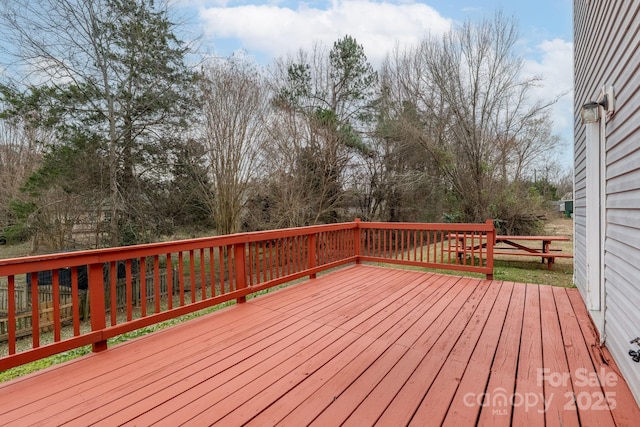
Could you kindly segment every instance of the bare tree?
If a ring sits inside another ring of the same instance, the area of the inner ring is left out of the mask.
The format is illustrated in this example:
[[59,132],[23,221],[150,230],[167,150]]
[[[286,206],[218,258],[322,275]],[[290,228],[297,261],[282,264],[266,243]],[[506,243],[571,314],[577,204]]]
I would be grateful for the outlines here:
[[[276,145],[296,155],[280,175],[287,176],[296,188],[297,194],[286,192],[292,196],[302,198],[296,203],[288,203],[288,209],[300,209],[298,213],[290,212],[289,218],[297,217],[295,225],[335,222],[345,215],[340,211],[345,209],[345,175],[354,155],[366,154],[370,150],[362,133],[362,124],[365,120],[376,88],[377,74],[368,62],[362,46],[352,37],[346,36],[334,43],[330,50],[317,43],[310,52],[300,51],[297,56],[279,60],[275,63],[273,84],[276,97],[274,102],[281,125],[279,130],[271,133]],[[293,134],[282,133],[280,129],[289,129]]]
[[513,52],[518,36],[516,23],[499,13],[491,19],[487,19],[478,24],[468,22],[439,38],[431,36],[425,38],[418,47],[406,50],[396,49],[386,62],[384,74],[390,77],[389,87],[396,106],[395,117],[401,118],[403,111],[411,110],[417,119],[406,125],[414,129],[415,139],[429,154],[432,161],[445,179],[460,220],[481,221],[492,216],[491,208],[509,183],[521,179],[527,168],[541,153],[555,148],[559,140],[549,134],[549,117],[546,113],[553,100],[547,103],[535,102],[530,98],[531,90],[539,83],[536,77],[527,78],[522,76],[523,60]]
[[244,59],[231,59],[223,61],[216,61],[206,66],[201,86],[203,97],[204,121],[204,140],[207,153],[214,198],[208,200],[213,213],[218,234],[234,233],[240,231],[240,223],[243,207],[248,197],[249,186],[256,176],[263,149],[265,136],[264,130],[268,116],[269,101],[268,90],[259,71]]
[[0,119],[0,180],[1,184],[0,189],[0,231],[16,222],[15,214],[11,208],[11,204],[22,198],[21,188],[29,176],[40,166],[42,158],[39,141],[46,141],[50,139],[49,135],[30,126],[22,118],[16,117],[12,119]]

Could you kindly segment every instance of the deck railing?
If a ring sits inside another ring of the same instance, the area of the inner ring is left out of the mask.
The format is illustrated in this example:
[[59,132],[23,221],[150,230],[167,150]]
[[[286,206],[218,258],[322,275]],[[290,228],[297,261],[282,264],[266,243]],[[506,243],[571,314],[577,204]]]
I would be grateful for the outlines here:
[[358,260],[425,267],[448,270],[474,272],[486,274],[488,279],[492,279],[493,271],[493,241],[495,234],[492,220],[488,220],[485,224],[389,223],[361,222],[358,227],[361,241],[358,252]]
[[[7,313],[0,312],[0,330],[6,335],[0,354],[0,371],[85,345],[92,345],[94,351],[106,350],[108,338],[233,300],[243,303],[247,295],[304,277],[314,278],[319,272],[350,263],[373,262],[409,265],[483,273],[491,280],[493,272],[492,245],[478,246],[477,242],[492,242],[496,233],[490,220],[485,224],[445,224],[367,223],[358,220],[348,223],[314,226],[124,247],[0,260],[0,287],[7,290]],[[44,285],[49,285],[52,296],[43,307],[40,291]],[[15,298],[26,291],[29,309],[18,310],[22,303]],[[31,330],[25,333],[24,324]]]

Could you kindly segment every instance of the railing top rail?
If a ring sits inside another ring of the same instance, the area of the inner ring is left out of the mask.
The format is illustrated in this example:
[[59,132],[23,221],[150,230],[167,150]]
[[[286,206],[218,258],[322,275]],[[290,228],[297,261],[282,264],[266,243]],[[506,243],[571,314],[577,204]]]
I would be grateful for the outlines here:
[[176,252],[243,243],[248,243],[290,237],[308,235],[323,232],[352,229],[358,227],[357,222],[320,225],[273,230],[250,232],[175,241],[118,247],[49,254],[16,258],[0,259],[0,276],[4,276],[28,273],[34,271],[47,270],[59,268],[62,262],[69,267],[98,263],[104,263],[139,257],[159,255]]
[[425,223],[377,222],[363,222],[359,223],[359,228],[367,229],[382,228],[386,229],[421,230],[433,230],[438,231],[442,230],[447,231],[494,231],[494,227],[491,221],[483,223]]
[[494,232],[493,223],[489,220],[485,223],[469,224],[447,223],[414,223],[362,222],[358,220],[352,222],[250,232],[166,242],[60,253],[4,259],[0,259],[0,276],[23,274],[38,271],[55,269],[61,266],[70,267],[99,263],[106,263],[126,259],[152,256],[191,250],[197,250],[212,247],[256,242],[281,238],[309,235],[317,233],[360,228],[365,229],[381,228],[385,229],[463,231]]

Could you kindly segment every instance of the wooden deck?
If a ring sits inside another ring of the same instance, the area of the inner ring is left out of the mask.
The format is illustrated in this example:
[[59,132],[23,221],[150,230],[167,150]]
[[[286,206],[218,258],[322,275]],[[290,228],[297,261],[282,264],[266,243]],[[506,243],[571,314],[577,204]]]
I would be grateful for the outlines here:
[[638,422],[640,411],[606,349],[601,350],[578,290],[484,280],[370,266],[355,265],[259,298],[26,377],[0,385],[0,424],[5,425],[150,425],[291,425],[450,425],[525,426],[631,425]]

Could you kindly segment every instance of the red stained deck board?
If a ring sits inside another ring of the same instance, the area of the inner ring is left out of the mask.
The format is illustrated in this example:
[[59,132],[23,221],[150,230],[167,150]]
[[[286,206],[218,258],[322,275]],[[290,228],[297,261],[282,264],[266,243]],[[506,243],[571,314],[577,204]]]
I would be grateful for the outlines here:
[[[625,382],[621,380],[622,376],[607,348],[599,346],[599,338],[594,326],[591,322],[586,308],[577,289],[567,289],[566,292],[570,301],[576,317],[586,341],[591,349],[590,354],[596,370],[603,379],[601,385],[604,392],[616,397],[616,404],[628,409],[621,411],[611,411],[617,426],[633,425],[640,417],[640,408],[636,405],[632,395],[627,392],[628,388]],[[555,292],[561,289],[554,289]]]
[[[110,390],[110,383],[114,389],[121,387],[121,375],[125,375],[131,381],[159,370],[164,373],[165,365],[174,365],[174,360],[178,360],[185,354],[201,352],[203,347],[224,348],[226,344],[237,341],[237,335],[250,331],[258,334],[265,328],[278,324],[281,320],[276,318],[277,314],[259,310],[247,311],[243,306],[229,313],[229,321],[233,326],[217,334],[209,328],[202,328],[200,322],[207,322],[203,319],[194,319],[191,328],[186,328],[180,335],[180,340],[165,339],[170,330],[162,331],[139,339],[136,350],[123,357],[121,352],[134,342],[122,344],[118,352],[113,351],[91,355],[84,359],[79,359],[69,362],[63,381],[55,375],[49,375],[44,371],[31,376],[38,378],[39,388],[33,389],[33,383],[17,380],[11,394],[4,401],[3,407],[8,409],[15,405],[24,405],[24,409],[41,408],[39,413],[60,412],[67,407],[77,407],[79,403],[89,398],[91,391],[103,395]],[[81,363],[86,366],[89,358],[95,359],[91,369],[74,368],[74,364]],[[92,390],[84,383],[100,381],[100,388]],[[264,319],[257,327],[240,323],[241,318],[252,323]],[[3,422],[8,422],[14,419],[10,414],[2,413]],[[27,402],[21,394],[28,391],[30,398]],[[65,396],[73,396],[73,400],[65,400]],[[144,344],[145,352],[140,351]]]
[[[567,393],[557,397],[562,399],[562,405],[569,410],[577,410],[582,423],[588,422],[593,425],[615,425],[613,418],[606,401],[604,391],[599,383],[594,384],[590,381],[583,381],[583,377],[593,378],[597,373],[591,357],[589,348],[581,329],[575,316],[575,312],[568,297],[567,293],[559,291],[554,292],[560,325],[563,334],[565,347],[571,378],[565,382],[571,381],[573,395]],[[587,397],[589,401],[582,401],[582,397]]]
[[[330,407],[321,414],[314,420],[313,424],[318,426],[329,425],[333,422],[337,423],[345,420],[353,410],[354,403],[363,401],[387,374],[390,370],[398,368],[399,359],[390,365],[386,364],[393,362],[389,354],[385,354],[382,361],[377,362],[376,368],[362,375],[333,401]],[[396,307],[386,319],[394,326],[378,339],[384,339],[394,343],[398,336],[411,327],[415,326],[416,321],[422,317],[434,303],[438,301],[453,285],[455,281],[447,280],[446,276],[441,276],[422,291],[420,297],[409,300]],[[412,358],[405,353],[412,351],[406,347],[400,346],[404,351],[400,352],[398,356]],[[381,372],[379,365],[390,366],[386,372]],[[418,360],[408,365],[417,366]],[[389,353],[396,353],[395,347]],[[389,388],[381,386],[383,390]]]
[[[574,425],[578,416],[580,422],[625,425],[638,418],[639,410],[623,380],[581,388],[572,376],[567,385],[536,384],[541,369],[573,372],[585,364],[593,374],[603,367],[610,373],[618,372],[606,349],[601,349],[577,290],[499,282],[361,265],[345,268],[142,338],[0,386],[0,424],[29,424],[56,425],[66,421],[71,425],[161,424],[274,425],[342,425],[404,424],[411,420],[417,425],[506,425],[522,423],[541,425]],[[553,405],[540,415],[514,408],[464,403],[466,394],[490,396],[502,390],[507,394],[541,391],[562,397],[568,392],[613,392],[618,406],[611,410],[564,410],[563,405]]]
[[[203,375],[199,375],[199,380],[193,388],[198,387],[198,390],[205,390],[209,387],[211,387],[210,382],[214,380],[214,379],[224,383],[225,387],[223,395],[226,393],[230,393],[229,387],[232,382],[228,379],[228,375],[224,375],[221,377],[214,376],[210,378],[205,377],[208,383],[202,379]],[[179,385],[183,389],[177,390],[174,386],[164,392],[160,395],[156,393],[146,399],[148,405],[152,405],[154,401],[166,401],[174,395],[177,394],[182,395],[185,391],[182,390],[186,387],[184,382]],[[287,322],[292,323],[300,322],[304,323],[309,321],[300,316],[304,315],[305,311],[294,313],[288,309],[283,311],[288,317]],[[111,421],[125,419],[137,410],[139,410],[139,405],[135,408],[132,408],[120,414],[117,414],[114,419],[108,419]],[[322,299],[316,299],[316,304],[306,307],[307,311],[313,313],[317,308],[318,304],[326,302]],[[162,410],[153,410],[153,416],[161,416],[165,412]],[[267,348],[264,353],[274,352],[278,347],[278,346]],[[246,363],[242,363],[241,369],[247,369],[251,367],[246,365]],[[215,367],[206,371],[212,374],[216,373]],[[292,350],[297,347],[292,345],[287,350]],[[277,363],[282,363],[286,361],[280,359]],[[260,356],[267,359],[267,354],[265,354]],[[239,363],[239,361],[229,361],[232,363]],[[272,339],[278,339],[278,337],[269,337]],[[265,369],[262,363],[260,369]],[[192,393],[193,389],[189,388],[189,392]],[[279,344],[283,344],[282,342],[278,342]],[[228,374],[227,370],[224,374]],[[143,407],[148,409],[147,406]],[[318,327],[321,324],[317,324]]]
[[414,308],[423,302],[427,295],[433,293],[436,288],[429,280],[432,275],[423,275],[411,281],[408,285],[383,300],[379,300],[368,307],[356,315],[350,315],[348,319],[338,324],[332,323],[332,325],[351,330],[357,333],[365,333],[370,330],[372,326],[378,323],[383,319],[393,318],[397,320],[403,318],[406,311]]
[[[481,282],[461,305],[451,304],[444,313],[453,313],[453,318],[447,322],[445,316],[439,317],[434,324],[440,321],[446,322],[446,326],[440,334],[426,333],[411,347],[426,354],[407,382],[398,393],[378,421],[381,425],[390,425],[394,423],[405,425],[410,421],[422,400],[425,392],[429,390],[436,376],[448,358],[451,351],[463,334],[469,329],[463,326],[473,322],[472,317],[478,307],[484,299],[489,288],[489,282]],[[493,298],[486,299],[493,304]]]
[[539,379],[539,371],[543,365],[542,354],[542,341],[540,315],[540,309],[539,286],[526,285],[525,304],[517,374],[516,379],[516,388],[513,397],[514,404],[512,421],[514,425],[544,425],[544,420],[544,391],[543,386]]
[[333,411],[333,403],[342,400],[347,405],[352,405],[357,401],[356,396],[344,394],[345,390],[360,379],[366,384],[375,385],[408,349],[395,345],[391,345],[382,353],[378,352],[367,354],[363,352],[360,358],[347,365],[329,380],[323,383],[298,406],[279,422],[285,425],[308,425],[322,413],[328,414],[330,418],[320,423],[326,425],[339,425],[344,419],[339,419],[337,412]]
[[[208,390],[212,387],[212,383],[220,385],[226,384],[250,369],[261,369],[260,364],[265,359],[269,360],[271,352],[281,348],[293,349],[298,345],[304,343],[305,335],[316,333],[326,333],[330,331],[326,328],[323,330],[317,325],[307,324],[290,336],[291,329],[284,329],[250,346],[239,352],[231,350],[223,354],[207,354],[184,368],[190,374],[185,378],[167,373],[163,378],[146,378],[133,384],[127,389],[118,389],[119,401],[112,401],[110,405],[97,409],[91,413],[81,416],[73,421],[86,425],[89,421],[102,420],[111,425],[115,425],[122,419],[126,420],[134,417],[141,412],[149,411],[170,400],[188,391],[203,387]],[[155,412],[160,415],[168,408],[162,407]],[[94,404],[99,402],[90,402]]]
[[387,296],[392,295],[397,291],[406,292],[407,284],[402,282],[398,283],[394,278],[400,275],[382,275],[370,280],[375,284],[371,291],[363,295],[356,294],[345,297],[329,306],[308,315],[307,318],[313,321],[318,321],[329,324],[340,324],[371,306],[376,304],[378,301],[386,299]]
[[352,326],[354,332],[363,334],[368,333],[372,326],[380,322],[380,317],[387,319],[393,323],[393,327],[384,333],[383,337],[390,336],[390,339],[397,339],[394,333],[396,331],[403,333],[422,316],[445,294],[458,282],[444,276],[439,277],[432,277],[433,280],[425,279],[425,286],[421,286],[421,290],[418,296],[407,301],[403,298],[393,302],[378,312],[378,316],[369,318],[365,321],[355,325],[350,325],[351,321],[345,323],[345,326]]
[[[307,395],[307,399],[282,421],[286,424],[297,425],[308,423],[326,406],[337,400],[344,389],[362,375],[370,375],[369,366],[365,363],[366,372],[359,368],[349,369],[345,372],[340,371],[321,386],[322,391],[316,391],[308,388],[304,391],[299,388],[293,389],[290,393],[292,398],[287,398],[288,401],[298,400]],[[371,318],[377,320],[376,324],[368,324],[372,327],[366,331],[367,335],[376,338],[378,342],[387,343],[379,349],[392,354],[398,353],[398,359],[407,348],[399,347],[405,350],[399,353],[397,348],[388,347],[395,343],[391,340],[379,340],[380,336],[387,332],[398,323],[396,318],[390,315],[385,318],[379,315]],[[397,308],[392,314],[402,315],[408,313],[413,306],[409,301],[423,301],[424,295],[420,298],[413,298]],[[266,421],[264,417],[268,417],[270,413],[279,412],[274,409],[271,409],[266,413],[253,420],[256,426]],[[353,404],[354,400],[346,397],[340,399],[348,404]],[[424,276],[422,280],[410,282],[410,286],[423,284]],[[417,293],[418,287],[413,287],[410,293],[403,296],[410,296]],[[380,367],[371,370],[374,376],[380,375]],[[322,403],[318,403],[317,398],[324,392],[325,397],[320,399]],[[386,360],[383,364],[390,367],[390,360]],[[380,357],[382,351],[378,351],[375,357]],[[370,366],[379,366],[377,361]],[[423,286],[423,290],[428,288],[431,286]]]
[[458,312],[461,306],[465,304],[468,299],[477,288],[469,283],[471,279],[464,278],[459,280],[451,290],[446,294],[447,298],[442,298],[437,301],[400,336],[396,338],[398,344],[413,348],[418,347],[418,350],[429,349],[440,336],[450,322]]
[[[267,409],[256,418],[252,420],[251,425],[260,425],[269,424],[278,421],[278,417],[282,417],[288,413],[283,409],[285,405],[290,408],[293,402],[300,402],[300,397],[304,396],[304,392],[296,389],[290,393],[291,397],[283,399],[286,403],[278,401],[277,403]],[[389,317],[382,319],[376,316],[377,321],[367,332],[366,336],[379,340],[378,338],[382,332],[394,326],[396,323],[395,319]],[[230,423],[245,421],[244,417],[245,409],[244,407],[235,412],[233,416],[238,418],[230,418],[224,420]],[[351,320],[358,320],[357,317]],[[379,348],[384,349],[384,346]],[[321,375],[324,372],[320,371]]]
[[[335,342],[324,342],[328,346],[317,351],[310,351],[293,360],[286,368],[272,371],[267,378],[261,378],[242,389],[234,396],[229,396],[229,399],[245,397],[245,392],[249,394],[250,399],[241,405],[235,404],[230,409],[225,411],[224,415],[228,415],[221,424],[234,423],[234,419],[239,420],[235,423],[240,423],[251,419],[268,408],[279,406],[290,408],[292,403],[278,399],[291,389],[304,380],[335,357],[336,353],[340,354],[361,337],[336,329],[334,333],[342,333]],[[351,348],[365,349],[367,344],[371,344],[372,340],[362,339]],[[217,408],[209,408],[213,411]]]
[[[410,403],[402,400],[405,394],[412,394],[409,390],[404,388],[405,384],[410,383],[416,372],[425,358],[425,349],[431,346],[446,332],[447,328],[459,313],[461,307],[469,302],[468,307],[473,306],[472,297],[477,288],[470,283],[477,284],[481,281],[466,278],[457,281],[455,286],[447,291],[448,298],[441,298],[434,304],[399,337],[394,337],[397,343],[410,349],[403,357],[357,408],[346,421],[345,425],[357,425],[365,420],[374,422],[388,410],[388,406],[395,401],[397,406],[405,404],[416,407],[419,403],[418,397],[409,395]],[[483,289],[475,292],[476,296],[482,294]],[[418,382],[423,383],[423,377]],[[396,331],[397,335],[402,331]]]
[[461,377],[455,394],[446,413],[446,424],[459,426],[475,424],[479,414],[479,405],[474,404],[480,394],[469,390],[484,390],[488,381],[491,367],[495,357],[499,341],[511,299],[514,284],[510,282],[504,282],[485,326]]
[[362,374],[345,388],[334,394],[334,398],[320,407],[320,405],[316,406],[314,399],[309,398],[294,411],[299,411],[301,407],[306,410],[307,406],[311,408],[309,412],[318,409],[323,410],[308,424],[320,427],[330,425],[339,425],[344,422],[354,409],[354,406],[363,401],[374,388],[401,359],[408,350],[403,346],[393,345],[383,354]]
[[[234,320],[249,317],[256,319],[264,319],[268,323],[270,318],[276,315],[276,313],[271,313],[265,309],[260,311],[242,306],[236,307],[228,307],[219,311],[218,314],[225,313],[225,316],[229,316],[231,326],[223,331],[220,337],[228,337],[243,331],[245,329],[254,329],[249,325],[244,325]],[[141,337],[134,341],[130,341],[119,345],[117,347],[125,347],[140,342],[144,341],[144,347],[151,351],[142,351],[136,348],[135,353],[140,353],[141,356],[148,357],[153,356],[158,348],[165,348],[169,345],[164,338],[165,334],[172,334],[171,330],[163,330],[155,333]],[[192,327],[188,328],[183,335],[184,339],[179,342],[173,344],[182,346],[187,345],[201,345],[201,336],[207,334],[209,330],[201,327],[200,322],[208,323],[207,319],[202,317],[191,320]],[[32,378],[38,376],[41,382],[46,381],[51,381],[51,384],[55,384],[55,378],[46,374],[49,369],[58,369],[63,365],[59,365],[43,370],[39,371],[26,377],[21,377],[12,381],[12,388],[15,392],[22,390],[23,385],[26,390],[31,388],[30,382]],[[81,370],[70,370],[70,377],[75,381],[88,373]],[[82,360],[92,357],[96,357],[98,355],[92,354],[82,359],[76,359],[64,364],[66,365],[78,363]],[[111,351],[107,353],[101,353],[99,356],[104,358],[112,356]],[[105,369],[99,369],[100,372],[109,372]],[[92,378],[96,374],[87,376]],[[4,385],[0,383],[0,388]]]
[[[361,353],[367,351],[372,353],[379,350],[384,344],[363,336],[355,338],[349,333],[346,340],[337,347],[331,345],[313,356],[299,366],[291,364],[276,368],[273,376],[260,386],[256,387],[255,382],[248,383],[245,388],[227,398],[227,403],[233,410],[230,415],[220,420],[221,425],[239,425],[249,420],[252,414],[242,403],[250,397],[252,402],[250,407],[257,406],[260,412],[267,408],[278,408],[278,417],[288,413],[298,404],[297,400],[301,397],[299,393],[288,394],[293,389],[301,384],[304,389],[314,389],[320,383],[336,374],[344,365]],[[196,424],[205,422],[218,421],[219,416],[229,409],[212,406],[206,402],[210,399],[205,398],[199,405],[188,405],[185,410],[198,415],[188,421]],[[255,388],[264,389],[263,393],[252,397],[249,393]],[[282,372],[292,368],[287,372],[282,377]],[[272,377],[279,378],[274,383]],[[165,419],[171,423],[173,418]],[[376,346],[372,351],[371,346]]]
[[[277,406],[279,410],[266,412],[266,417],[260,416],[253,421],[255,425],[268,425],[272,423],[267,419],[271,413],[271,420],[287,425],[305,425],[312,421],[319,412],[328,405],[350,384],[372,365],[383,353],[389,349],[388,344],[382,341],[374,341],[365,348],[351,346],[343,352],[309,376],[294,388],[288,391],[278,403],[283,402]],[[236,425],[236,420],[242,423],[248,421],[243,413],[242,408],[238,408],[231,416],[223,420],[223,424]],[[206,412],[203,417],[194,419],[203,421],[207,419]]]
[[[218,414],[223,412],[223,410],[219,409],[219,405],[213,407],[213,409],[208,409],[204,415],[200,415],[193,421],[197,423],[199,418],[203,421],[212,418],[212,415],[207,415],[207,413],[216,412]],[[192,413],[198,413],[203,407],[203,405],[187,405],[185,408],[180,410],[179,412]],[[198,401],[206,402],[211,400],[211,396],[203,396],[198,397]],[[378,277],[383,276],[383,277],[392,276],[394,272],[384,271],[384,269]],[[335,301],[332,306],[339,306],[344,309],[343,301]],[[318,312],[310,312],[308,319],[315,320],[316,314]],[[249,396],[250,391],[246,390],[241,393],[244,399]],[[328,313],[332,313],[331,309],[332,305],[328,305],[323,309]],[[252,389],[256,390],[256,381],[253,381],[251,385]],[[246,414],[245,408],[242,408],[242,414]],[[147,418],[143,418],[139,421],[145,422]],[[358,310],[356,309],[351,310],[357,314]],[[352,305],[357,299],[350,302]],[[382,282],[386,282],[386,279],[382,279]],[[179,413],[175,414],[180,417]],[[154,418],[157,416],[154,413]],[[349,302],[347,302],[347,308],[349,303]],[[206,409],[207,404],[204,405]],[[361,315],[357,316],[361,318]],[[273,374],[277,376],[277,373]],[[225,421],[226,423],[231,421]]]
[[567,381],[566,385],[561,381],[550,381],[546,379],[570,374],[563,342],[562,332],[560,328],[555,300],[552,288],[548,287],[540,287],[540,299],[541,321],[542,340],[544,344],[543,361],[544,368],[539,373],[539,381],[543,383],[545,404],[544,410],[546,425],[550,427],[571,427],[580,426],[577,411],[567,409],[563,403],[565,393],[572,393],[571,384]]
[[[370,313],[369,319],[378,317],[377,312],[392,305],[396,305],[398,300],[406,301],[413,298],[416,294],[423,291],[428,288],[429,279],[422,275],[417,275],[413,280],[409,280],[411,276],[404,276],[401,286],[394,282],[395,278],[401,276],[394,276],[390,277],[386,280],[376,279],[375,288],[366,295],[361,296],[357,300],[351,301],[327,315],[317,315],[312,319],[336,326],[346,324],[348,328],[354,323],[350,321],[358,314],[363,313]],[[360,320],[357,325],[361,325]]]
[[[129,382],[123,386],[117,375],[109,376],[109,380],[100,382],[100,387],[76,390],[76,394],[70,394],[68,390],[63,394],[57,394],[56,399],[63,399],[68,394],[62,405],[51,405],[41,412],[31,414],[26,420],[36,417],[44,419],[56,412],[64,412],[64,416],[70,419],[80,416],[89,408],[96,408],[91,417],[97,417],[108,408],[123,408],[143,398],[148,390],[160,390],[168,383],[180,380],[180,373],[188,371],[191,375],[188,379],[197,379],[203,369],[216,361],[220,364],[230,365],[234,363],[233,357],[237,354],[245,357],[276,342],[280,338],[292,332],[282,320],[270,327],[239,341],[234,337],[219,345],[201,346],[193,351],[174,354],[166,353],[163,358],[142,361],[121,359],[121,365],[127,366],[129,373]],[[295,323],[295,319],[285,319],[289,326]],[[110,391],[105,399],[106,391]],[[123,400],[120,405],[118,399]]]
[[[380,340],[381,332],[385,331],[387,332],[392,329],[398,324],[396,318],[390,316],[380,321],[379,318],[377,323],[371,326],[371,328],[367,330],[365,336]],[[283,417],[283,411],[278,402],[277,404],[269,408],[254,419],[250,425],[255,425],[257,426],[271,423],[279,421],[278,417]],[[395,342],[395,340],[405,329],[396,330],[396,338],[389,340],[390,339],[383,340],[387,342]],[[445,304],[449,302],[446,300]],[[398,310],[401,312],[405,310]]]
[[[517,374],[518,356],[522,331],[526,285],[520,284],[514,284],[507,313],[489,375],[489,381],[484,389],[470,384],[467,393],[476,397],[475,403],[471,398],[462,403],[480,410],[478,425],[485,426],[511,426],[512,407],[508,405],[502,405],[495,400],[501,395],[509,396],[513,394],[515,389],[515,379]],[[454,425],[446,419],[444,425]]]
[[[225,402],[226,398],[235,394],[249,383],[257,387],[260,383],[269,384],[274,381],[270,376],[271,372],[278,367],[285,365],[301,354],[312,354],[325,337],[327,340],[338,338],[331,328],[324,326],[319,329],[319,334],[313,334],[302,337],[296,336],[282,343],[282,346],[274,346],[270,351],[251,360],[244,360],[226,370],[217,370],[214,365],[210,370],[190,384],[183,384],[177,383],[165,392],[151,394],[147,399],[145,408],[147,412],[141,414],[138,405],[131,407],[126,411],[117,412],[105,420],[110,425],[115,425],[131,420],[133,424],[144,425],[166,419],[188,419],[197,413],[197,407],[211,407],[229,405],[234,401]],[[252,395],[247,393],[243,396],[248,399]],[[235,403],[239,405],[244,401],[239,400]]]
[[[493,358],[499,335],[498,326],[503,324],[510,297],[510,286],[501,282],[494,282],[488,290],[481,304],[477,309],[468,325],[447,358],[433,384],[423,399],[419,408],[413,417],[410,425],[421,426],[430,423],[441,424],[449,411],[449,406],[459,402],[464,402],[464,396],[458,396],[458,401],[454,398],[460,385],[465,389],[469,386],[475,386],[482,382],[486,383],[491,362]],[[473,377],[473,372],[478,373],[478,366],[484,366],[484,378]],[[469,384],[462,384],[462,379],[468,375],[473,382]]]
[[319,303],[331,304],[335,301],[343,300],[347,296],[356,294],[366,287],[370,279],[394,274],[394,271],[386,271],[362,270],[349,267],[331,274],[322,276],[316,279],[303,282],[295,286],[290,287],[286,293],[275,292],[252,300],[252,304],[263,306],[271,310],[284,310],[294,313],[302,311]]
[[[192,413],[197,413],[198,409],[199,408],[194,408],[193,405],[192,405],[187,408],[184,409],[184,411],[188,411]],[[203,398],[205,401],[210,400],[210,397],[204,396],[203,397]],[[252,384],[252,386],[255,390],[256,387],[255,380]],[[311,313],[311,315],[315,314],[316,313]],[[357,314],[357,311],[356,312]],[[245,394],[246,396],[246,393]]]

